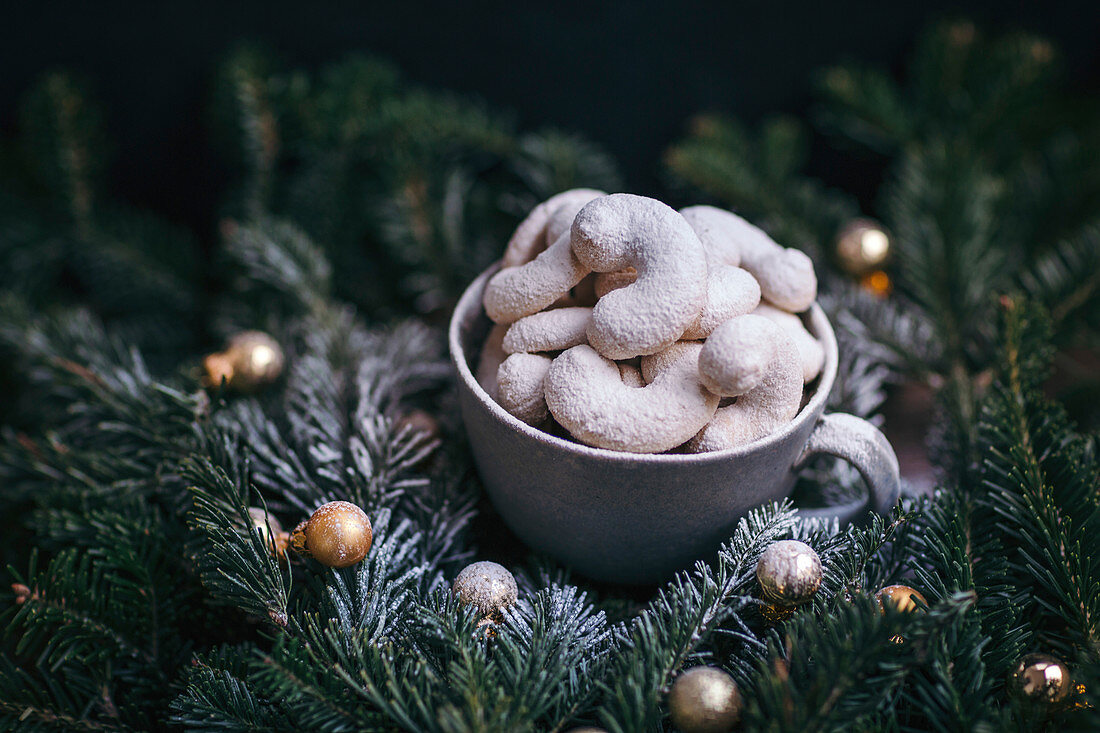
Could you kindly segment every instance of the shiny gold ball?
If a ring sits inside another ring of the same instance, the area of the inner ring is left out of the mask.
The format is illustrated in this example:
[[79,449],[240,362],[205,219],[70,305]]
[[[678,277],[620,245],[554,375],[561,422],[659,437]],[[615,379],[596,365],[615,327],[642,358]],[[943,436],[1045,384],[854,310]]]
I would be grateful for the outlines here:
[[852,220],[843,227],[837,238],[836,253],[839,264],[847,273],[859,277],[877,269],[889,258],[891,243],[888,235],[879,223],[870,219],[861,218]]
[[1073,689],[1073,683],[1069,670],[1064,663],[1050,655],[1037,653],[1023,657],[1011,675],[1009,682],[1009,691],[1020,698],[1045,703],[1057,703],[1063,701]]
[[732,677],[723,671],[713,667],[695,667],[684,672],[677,677],[668,695],[668,703],[672,724],[685,733],[722,733],[732,730],[739,719],[741,706],[740,694]]
[[249,507],[248,512],[251,523],[251,529],[259,531],[263,543],[276,556],[284,556],[289,540],[289,535],[284,531],[276,518],[266,513],[262,507]]
[[893,585],[885,587],[875,594],[880,607],[884,611],[887,603],[897,611],[910,612],[922,610],[929,605],[923,595],[914,589],[904,585]]
[[365,558],[372,544],[372,529],[370,520],[364,511],[354,504],[344,501],[334,501],[323,505],[315,511],[307,521],[298,525],[291,537],[290,544],[293,549],[312,558],[329,567],[342,568],[356,564]]
[[772,603],[783,606],[797,606],[810,601],[816,593],[822,581],[823,571],[819,556],[813,549],[804,543],[794,540],[782,540],[771,544],[763,553],[758,563],[756,573],[764,598]]
[[281,347],[270,335],[259,331],[246,331],[231,337],[224,351],[208,355],[204,360],[205,380],[206,386],[217,387],[223,384],[239,392],[253,392],[274,381],[281,375],[285,362],[285,358]]
[[481,561],[470,564],[461,571],[454,581],[452,591],[462,604],[476,606],[482,615],[499,618],[502,611],[516,602],[518,598],[518,588],[514,576],[504,567],[494,562]]

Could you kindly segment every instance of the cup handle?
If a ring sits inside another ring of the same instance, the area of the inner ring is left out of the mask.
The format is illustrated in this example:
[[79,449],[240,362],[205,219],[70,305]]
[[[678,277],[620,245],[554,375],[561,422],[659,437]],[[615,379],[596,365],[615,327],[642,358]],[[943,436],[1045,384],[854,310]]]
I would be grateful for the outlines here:
[[827,454],[844,459],[858,470],[870,489],[866,498],[843,504],[819,508],[799,510],[800,516],[827,519],[838,518],[842,525],[860,518],[869,510],[882,515],[888,514],[900,497],[900,477],[898,460],[892,447],[881,431],[865,420],[849,414],[835,413],[822,416],[814,428],[804,449],[794,468],[800,468],[814,454]]

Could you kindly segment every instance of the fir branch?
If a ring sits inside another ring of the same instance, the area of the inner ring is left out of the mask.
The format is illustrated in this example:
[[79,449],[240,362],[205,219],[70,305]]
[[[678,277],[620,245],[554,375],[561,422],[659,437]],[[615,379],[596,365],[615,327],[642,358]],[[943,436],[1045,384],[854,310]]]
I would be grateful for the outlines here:
[[76,231],[85,235],[91,230],[94,196],[103,148],[101,114],[89,100],[82,84],[68,74],[56,72],[45,76],[24,102],[21,128],[26,138],[26,145],[37,159],[37,171],[46,178],[45,182],[61,203]]
[[1100,566],[1094,561],[1100,551],[1100,507],[1097,502],[1100,468],[1087,442],[1073,432],[1063,410],[1043,397],[1040,386],[1049,366],[1049,321],[1032,307],[1006,299],[1004,303],[1005,345],[1001,354],[1002,366],[983,413],[979,432],[985,450],[981,476],[992,508],[999,515],[1009,554],[1012,583],[1029,597],[1030,615],[1039,639],[1066,656],[1095,657],[1100,634]]
[[[601,724],[611,731],[638,731],[654,729],[661,721],[660,704],[674,674],[690,659],[709,633],[732,619],[742,607],[750,603],[747,592],[755,577],[755,564],[766,546],[792,529],[796,515],[790,507],[774,505],[752,512],[739,523],[731,540],[720,549],[714,568],[699,562],[692,573],[682,573],[658,592],[657,596],[623,633],[605,680],[600,682],[602,697],[598,714]],[[745,633],[742,638],[750,648],[760,643]]]
[[968,611],[973,598],[958,594],[933,607],[927,614],[898,612],[891,607],[884,613],[872,597],[860,596],[838,606],[825,618],[806,613],[797,614],[784,630],[782,640],[774,639],[769,645],[767,661],[762,659],[752,693],[747,698],[741,722],[747,729],[777,731],[835,731],[894,727],[895,699],[912,670],[949,627]]
[[798,174],[806,160],[805,133],[797,122],[783,117],[767,121],[755,135],[735,121],[715,116],[702,116],[694,120],[690,136],[671,148],[666,155],[666,164],[677,179],[699,189],[757,223],[784,246],[802,248],[818,260],[842,223],[855,215],[857,210],[852,200],[840,192],[827,189],[819,182]]
[[256,49],[242,48],[231,56],[219,73],[219,111],[236,129],[240,155],[246,172],[243,197],[245,211],[251,216],[260,216],[268,207],[274,171],[281,145],[279,127],[269,94],[267,74],[267,60]]
[[245,733],[272,733],[289,729],[290,724],[279,704],[257,696],[246,679],[251,675],[255,649],[245,646],[241,648],[216,650],[208,655],[196,655],[185,672],[186,690],[170,704],[173,714],[171,721],[190,730],[212,730]]
[[499,666],[502,688],[511,697],[512,717],[526,717],[541,729],[560,732],[593,699],[608,663],[612,642],[611,630],[603,613],[594,611],[585,594],[570,586],[553,586],[541,590],[532,598],[506,614],[494,651],[494,657]]
[[184,462],[184,475],[190,486],[195,501],[189,522],[203,540],[196,562],[204,584],[213,595],[232,605],[260,618],[268,618],[277,628],[286,628],[290,622],[289,603],[291,576],[288,559],[275,554],[259,528],[254,529],[248,511],[253,496],[247,463],[239,455],[240,445],[229,436],[210,433],[202,441],[202,452]]
[[894,568],[883,566],[880,562],[886,548],[914,517],[912,513],[898,509],[891,517],[872,516],[866,527],[849,527],[841,532],[821,533],[815,541],[810,538],[804,539],[819,552],[823,567],[823,582],[814,602],[815,607],[830,612],[855,597],[883,585]]
[[222,228],[225,235],[224,251],[227,257],[239,267],[240,273],[233,284],[242,299],[250,301],[259,309],[266,305],[293,316],[319,314],[326,307],[331,288],[331,266],[323,253],[306,234],[290,223],[259,215],[245,223],[225,222]]
[[[1081,315],[1087,322],[1093,320],[1100,307],[1100,224],[1094,223],[1085,227],[1077,234],[1059,242],[1053,250],[1039,258],[1021,274],[1022,286],[1030,298],[1046,306],[1055,325],[1072,322],[1070,316]],[[1089,323],[1095,328],[1099,324]]]
[[523,185],[523,197],[513,193],[514,203],[505,203],[508,212],[519,218],[525,216],[535,205],[562,191],[574,188],[585,187],[612,192],[623,188],[615,162],[603,150],[577,135],[550,129],[521,135],[518,140],[516,153],[508,165]]
[[989,676],[987,695],[999,690],[1010,668],[1026,650],[1030,640],[1020,609],[1023,601],[1009,579],[1009,564],[994,514],[988,504],[964,486],[952,491],[942,491],[926,504],[917,518],[917,528],[913,535],[913,554],[921,561],[912,563],[911,569],[932,603],[958,592],[975,593],[974,615],[975,627],[959,630],[968,638],[980,642],[980,659]]

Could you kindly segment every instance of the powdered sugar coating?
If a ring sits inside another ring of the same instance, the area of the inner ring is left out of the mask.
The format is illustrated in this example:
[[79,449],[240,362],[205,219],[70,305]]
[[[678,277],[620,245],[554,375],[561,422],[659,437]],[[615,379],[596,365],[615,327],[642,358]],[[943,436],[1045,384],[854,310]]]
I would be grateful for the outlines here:
[[703,205],[696,205],[681,209],[680,212],[693,228],[703,245],[709,266],[724,265],[739,266],[741,258],[740,250],[737,244],[738,224],[739,217],[730,212],[713,206]]
[[640,388],[645,387],[647,383],[639,367],[633,365],[625,362],[620,362],[618,365],[620,376],[624,384],[633,388]]
[[725,225],[733,237],[740,254],[740,266],[751,273],[759,282],[763,298],[778,307],[791,312],[801,312],[810,307],[816,298],[817,282],[812,260],[801,251],[782,247],[763,231],[731,212],[727,212],[729,216]]
[[595,288],[596,273],[589,273],[567,293],[553,303],[549,308],[574,307],[585,307],[590,308],[594,306],[598,299]]
[[603,192],[587,189],[575,189],[569,192],[570,196],[559,195],[561,201],[551,215],[547,223],[545,236],[547,243],[551,243],[570,230],[574,219],[584,205],[595,199],[608,194]]
[[608,449],[640,453],[662,452],[682,444],[705,426],[717,410],[718,398],[703,387],[698,376],[698,356],[701,346],[684,348],[681,358],[669,365],[653,382],[642,388],[632,387],[624,383],[616,363],[602,356],[588,345],[579,345],[564,352],[554,360],[546,377],[545,390],[547,404],[555,419],[582,443]]
[[699,358],[700,377],[709,385],[713,385],[726,394],[739,394],[734,404],[718,409],[713,419],[687,445],[688,450],[695,452],[722,450],[745,444],[766,436],[792,420],[800,408],[803,386],[801,361],[794,342],[781,327],[761,316],[747,315],[726,322],[709,337]]
[[783,328],[794,341],[799,352],[803,373],[803,379],[806,384],[812,381],[820,372],[823,367],[825,358],[824,347],[805,327],[800,317],[776,307],[762,300],[753,313],[767,318]]
[[630,194],[613,194],[593,200],[580,210],[573,223],[571,240],[573,252],[584,267],[596,272],[612,272],[633,266],[638,272],[637,280],[627,287],[607,293],[596,303],[588,333],[589,342],[600,354],[613,359],[622,359],[657,352],[674,343],[699,314],[706,299],[707,266],[701,243],[685,219],[666,205],[654,199]]
[[633,283],[637,278],[637,271],[632,267],[621,270],[605,273],[596,273],[594,283],[595,293],[598,298],[602,298],[606,294],[615,290],[623,288]]
[[[751,312],[761,300],[761,290],[757,281],[748,271],[734,266],[710,263],[708,267],[706,298],[703,308],[693,323],[681,334],[681,339],[693,340],[706,338],[717,326],[731,318]],[[626,287],[636,280],[637,274],[633,268],[609,273],[601,273],[596,275],[596,293],[600,298],[612,291]]]
[[605,193],[600,191],[580,188],[564,191],[535,206],[524,220],[520,223],[507,244],[502,260],[502,267],[507,268],[520,266],[532,260],[549,245],[556,241],[557,237],[547,238],[546,234],[547,224],[556,212],[572,209],[573,215],[587,202]]
[[644,356],[639,361],[639,366],[644,382],[648,384],[654,381],[667,368],[689,354],[694,354],[694,358],[698,361],[698,353],[704,343],[700,341],[679,341],[666,349],[656,354]]
[[490,319],[497,323],[510,323],[544,309],[565,295],[589,273],[590,269],[583,265],[573,253],[568,235],[563,235],[533,260],[523,265],[500,270],[488,281],[483,298],[483,304]]
[[776,355],[779,327],[761,316],[747,315],[724,322],[707,340],[699,358],[700,377],[704,385],[715,394],[728,397],[737,397],[758,386],[772,367]]
[[681,339],[705,339],[720,325],[732,318],[752,312],[760,302],[761,296],[760,287],[755,278],[745,270],[738,267],[712,264],[709,269],[706,301],[702,311],[695,321],[683,332]]
[[592,308],[576,307],[563,307],[536,313],[518,320],[509,327],[502,344],[505,353],[560,351],[586,342],[586,330],[591,320]]
[[544,423],[549,415],[544,394],[544,382],[552,361],[549,357],[541,354],[515,353],[506,358],[499,368],[497,374],[498,396],[497,400],[504,409],[525,423],[536,427]]

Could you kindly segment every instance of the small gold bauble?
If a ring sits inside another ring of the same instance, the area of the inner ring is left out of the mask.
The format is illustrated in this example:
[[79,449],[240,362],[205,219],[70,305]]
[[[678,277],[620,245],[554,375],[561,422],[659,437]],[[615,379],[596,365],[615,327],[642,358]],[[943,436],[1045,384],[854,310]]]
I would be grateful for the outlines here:
[[1074,687],[1069,670],[1064,663],[1050,655],[1037,653],[1024,656],[1014,670],[1009,681],[1009,690],[1019,698],[1052,704],[1063,701]]
[[275,555],[280,557],[284,555],[289,541],[289,534],[284,531],[276,518],[270,514],[266,514],[262,507],[249,507],[248,511],[252,529],[259,530],[263,544]]
[[889,237],[880,224],[872,219],[860,218],[848,222],[841,230],[837,237],[836,252],[838,262],[845,271],[854,276],[862,276],[878,268],[889,258],[891,245]]
[[822,581],[823,571],[819,556],[813,549],[804,543],[794,540],[783,540],[772,543],[763,553],[758,563],[756,573],[765,599],[775,604],[785,606],[797,606],[810,601],[816,593]]
[[876,593],[876,599],[879,603],[880,609],[884,611],[887,602],[896,610],[904,612],[912,612],[924,609],[928,604],[924,596],[914,589],[904,585],[891,585],[883,588]]
[[205,382],[208,387],[217,387],[223,384],[242,392],[252,392],[276,380],[282,372],[285,360],[282,348],[270,335],[259,331],[246,331],[235,335],[229,341],[224,351],[206,356],[204,360]]
[[891,279],[885,271],[881,270],[875,270],[863,276],[860,280],[860,284],[863,289],[880,298],[885,298],[893,292],[893,284]]
[[462,604],[476,606],[483,616],[499,618],[504,609],[514,604],[518,598],[518,588],[514,576],[503,566],[491,561],[481,561],[470,564],[461,571],[454,581],[452,591]]
[[741,706],[740,694],[732,677],[723,671],[713,667],[696,667],[679,674],[668,695],[668,703],[672,724],[685,733],[723,733],[732,730],[739,719]]
[[363,510],[354,504],[344,501],[334,501],[323,505],[314,512],[309,519],[296,527],[290,538],[290,546],[296,551],[306,555],[329,567],[342,568],[356,564],[366,557],[372,543],[372,528],[369,518]]

